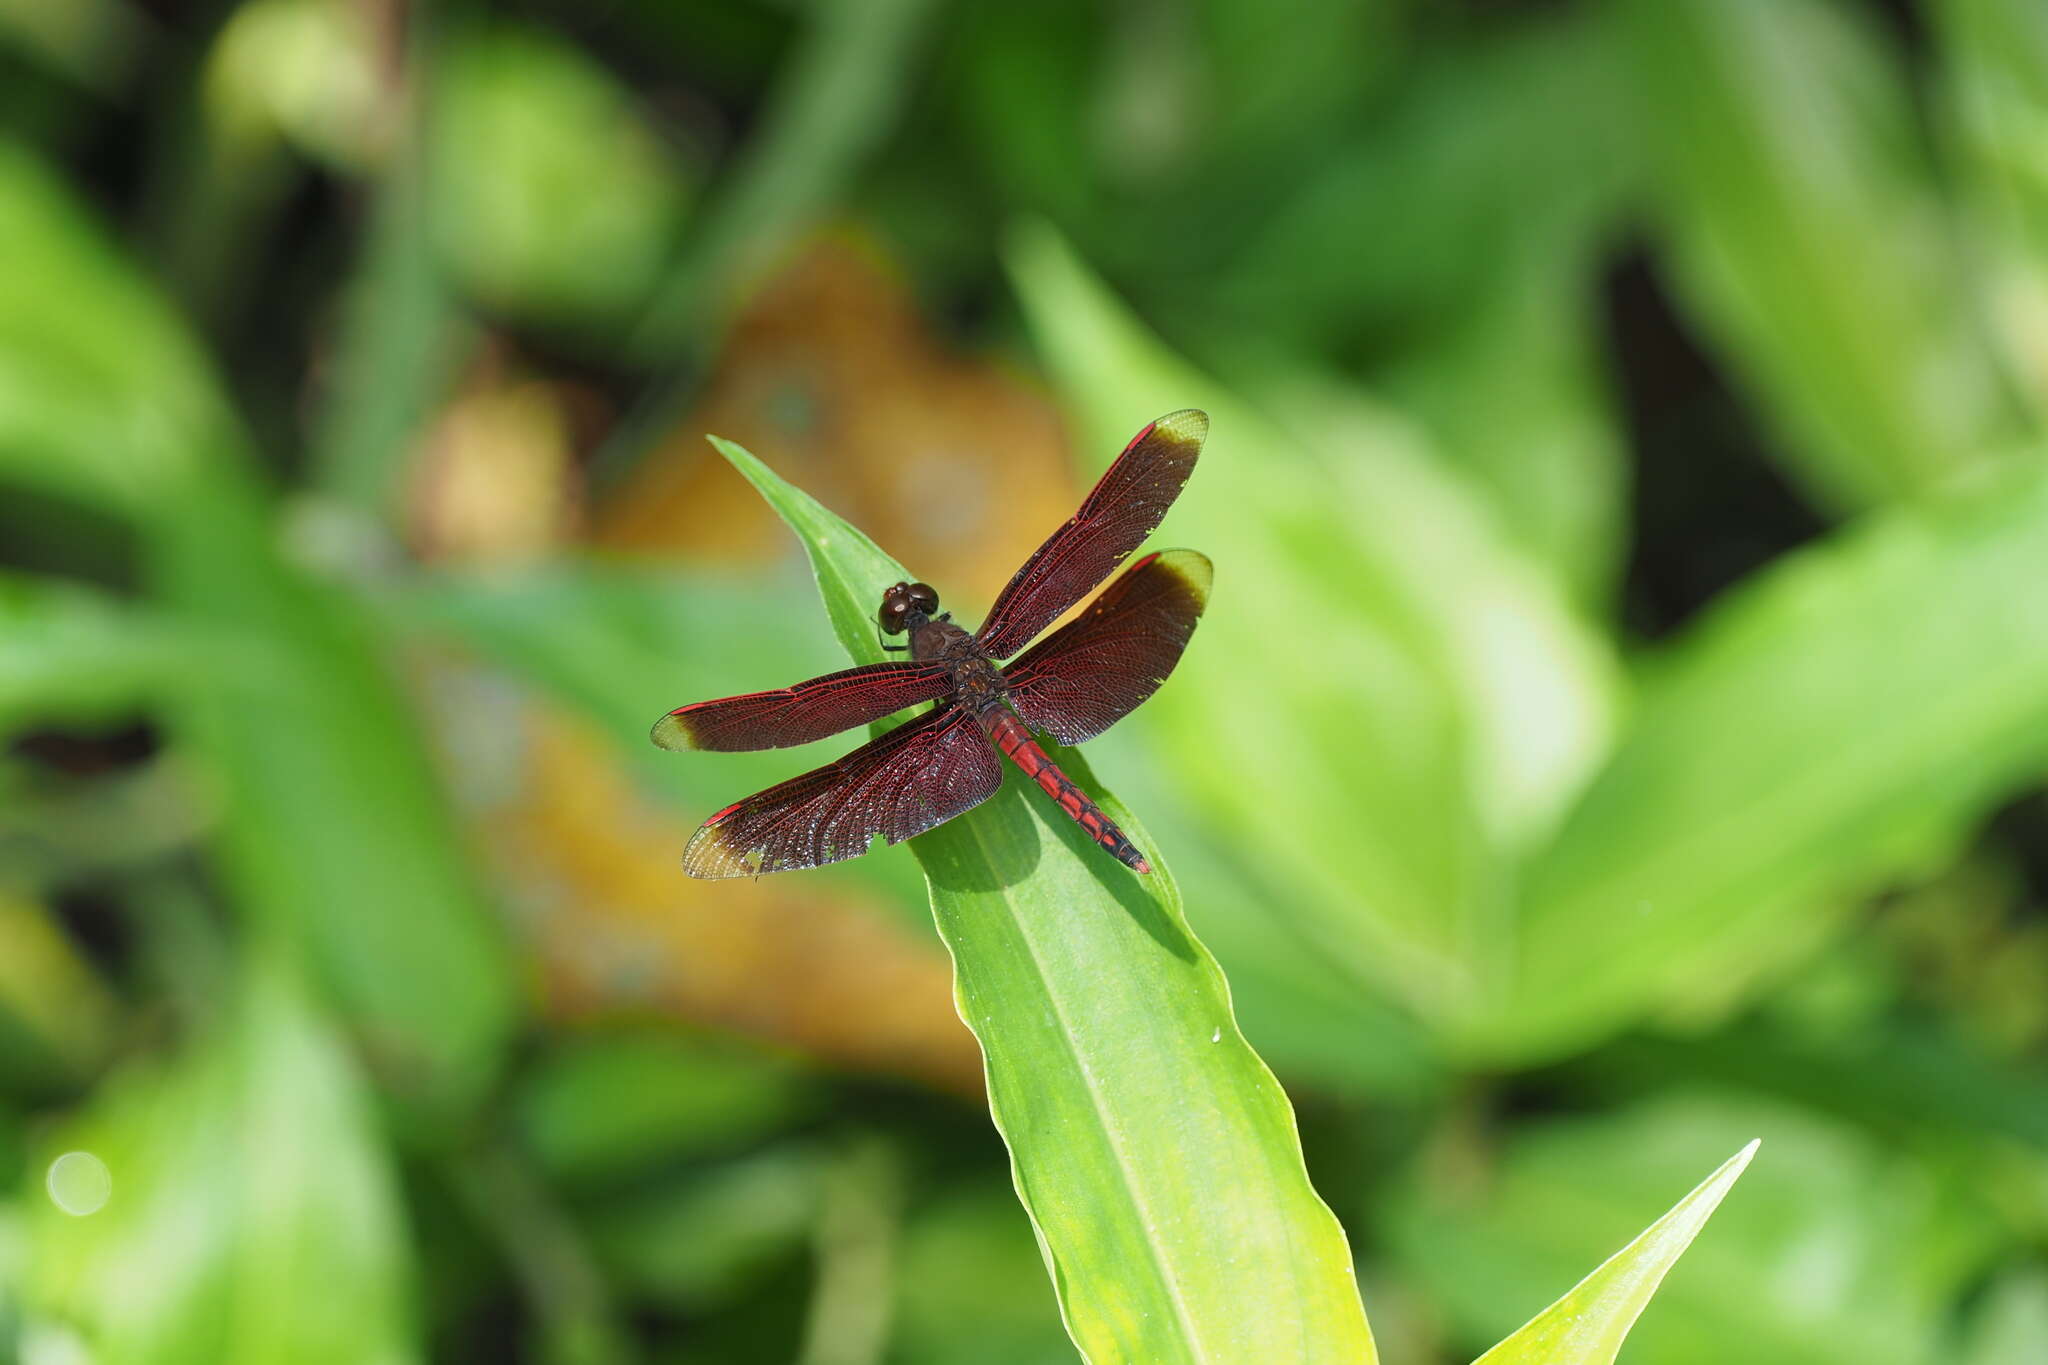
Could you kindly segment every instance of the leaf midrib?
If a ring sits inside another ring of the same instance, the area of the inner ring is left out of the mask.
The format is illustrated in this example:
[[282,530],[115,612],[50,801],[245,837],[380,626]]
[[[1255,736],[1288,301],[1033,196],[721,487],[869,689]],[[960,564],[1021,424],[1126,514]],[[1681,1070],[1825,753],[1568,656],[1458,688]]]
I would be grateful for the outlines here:
[[[1115,1159],[1119,1175],[1138,1214],[1148,1252],[1196,1360],[1212,1359],[1201,1343],[1200,1334],[1184,1300],[1182,1290],[1158,1244],[1155,1219],[1148,1199],[1135,1177],[1114,1125],[1108,1121],[1094,1075],[1075,1044],[1073,1030],[1037,945],[1023,917],[1017,913],[1008,894],[998,893],[1017,930],[1058,1024],[1061,1043],[1074,1062],[1098,1124]],[[970,819],[961,822],[967,827],[983,862],[994,878],[996,866],[979,821]],[[1034,1207],[1030,1212],[1034,1224],[1038,1217]],[[1088,1348],[1077,1341],[1085,1355]]]

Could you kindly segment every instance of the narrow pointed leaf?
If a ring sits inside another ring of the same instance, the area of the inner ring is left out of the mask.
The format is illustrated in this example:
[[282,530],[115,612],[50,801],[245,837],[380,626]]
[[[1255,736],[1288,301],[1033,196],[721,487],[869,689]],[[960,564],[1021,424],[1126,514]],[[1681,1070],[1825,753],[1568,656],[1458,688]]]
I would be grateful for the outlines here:
[[1757,1150],[1758,1142],[1753,1140],[1642,1234],[1524,1326],[1482,1356],[1474,1365],[1609,1365],[1662,1280],[1705,1223]]
[[1632,728],[1552,843],[1527,868],[1518,983],[1486,1043],[1518,1058],[1559,1055],[1647,1013],[1707,1015],[1832,930],[1856,898],[1940,863],[1984,813],[2037,777],[2048,750],[2048,615],[2036,595],[2012,590],[2048,574],[2048,475],[2021,470],[1972,491],[1873,516],[1758,573],[1647,666]]
[[1382,1244],[1433,1305],[1448,1337],[1472,1349],[1508,1337],[1569,1285],[1636,1238],[1650,1214],[1756,1137],[1767,1159],[1745,1169],[1742,1191],[1723,1203],[1629,1333],[1623,1365],[1947,1365],[1956,1355],[1937,1346],[1953,1327],[1953,1305],[2002,1245],[1996,1212],[1969,1192],[1982,1185],[1957,1147],[1958,1164],[1933,1167],[1886,1135],[1788,1104],[1667,1079],[1663,1093],[1596,1112],[1522,1121],[1502,1133],[1481,1182],[1451,1163],[1414,1162],[1374,1205]]
[[737,444],[714,435],[710,442],[768,501],[802,541],[809,556],[835,637],[858,664],[884,660],[875,612],[884,589],[895,582],[914,577],[862,533],[777,476],[755,456]]
[[[1273,1076],[1237,1031],[1223,974],[1187,926],[1178,891],[1144,828],[1096,782],[1077,753],[1055,750],[1055,758],[1145,850],[1158,872],[1141,879],[1107,857],[1033,787],[1010,774],[1000,795],[982,807],[911,842],[927,874],[937,924],[956,962],[956,1002],[985,1052],[991,1111],[1010,1148],[1017,1191],[1033,1221],[1071,1336],[1094,1362],[1374,1361],[1343,1233],[1306,1178],[1291,1109]],[[857,662],[881,657],[868,612],[904,570],[867,539],[727,441],[717,444],[804,540],[838,635]]]

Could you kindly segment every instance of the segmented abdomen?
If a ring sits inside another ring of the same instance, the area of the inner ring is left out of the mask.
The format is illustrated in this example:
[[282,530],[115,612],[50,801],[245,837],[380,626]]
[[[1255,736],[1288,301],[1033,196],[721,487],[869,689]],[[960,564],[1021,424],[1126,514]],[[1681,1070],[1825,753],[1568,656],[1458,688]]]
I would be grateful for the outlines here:
[[997,706],[977,716],[995,746],[1011,759],[1025,775],[1033,780],[1099,844],[1136,872],[1149,873],[1152,869],[1145,858],[1114,822],[1067,777],[1044,751],[1021,721],[1007,710]]

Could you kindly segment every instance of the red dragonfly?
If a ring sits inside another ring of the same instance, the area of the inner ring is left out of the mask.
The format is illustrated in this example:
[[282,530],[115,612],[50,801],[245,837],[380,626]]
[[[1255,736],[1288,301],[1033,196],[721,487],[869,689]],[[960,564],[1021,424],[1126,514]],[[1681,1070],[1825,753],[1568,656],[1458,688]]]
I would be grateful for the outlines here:
[[1208,416],[1191,408],[1162,417],[1137,434],[1070,519],[1035,551],[1003,589],[979,630],[971,634],[938,611],[938,594],[923,582],[898,582],[884,592],[877,617],[882,632],[909,635],[908,659],[855,667],[780,689],[696,703],[666,714],[652,729],[653,742],[671,750],[743,751],[786,747],[825,737],[928,700],[935,707],[835,762],[777,785],[714,813],[691,839],[684,856],[685,872],[699,878],[740,877],[817,866],[861,855],[878,833],[891,845],[961,815],[998,791],[1005,754],[1099,844],[1140,874],[1152,867],[1124,833],[1058,768],[1033,736],[1034,729],[1070,746],[1093,738],[1148,698],[1172,671],[1196,625],[1211,586],[1211,562],[1195,550],[1162,550],[1139,559],[1072,621],[1001,666],[1102,580],[1152,532],[1187,482],[1207,433]]

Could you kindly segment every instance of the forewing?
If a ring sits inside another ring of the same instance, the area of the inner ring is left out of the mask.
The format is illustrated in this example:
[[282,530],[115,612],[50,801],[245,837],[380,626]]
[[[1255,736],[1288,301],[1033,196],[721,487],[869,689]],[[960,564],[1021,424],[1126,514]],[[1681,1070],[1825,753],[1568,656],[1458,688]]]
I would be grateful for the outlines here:
[[919,834],[974,807],[995,793],[1002,777],[999,757],[971,716],[955,706],[931,711],[832,763],[754,795],[709,818],[690,841],[683,858],[686,873],[699,878],[730,878],[818,866],[864,854],[877,833],[891,844]]
[[1005,673],[1011,703],[1027,724],[1069,745],[1092,739],[1148,698],[1170,674],[1194,630],[1207,599],[1212,577],[1211,561],[1196,551],[1181,549],[1149,554],[1116,580],[1082,614],[1026,652]]
[[785,688],[707,701],[682,707],[657,720],[650,737],[657,746],[673,750],[742,751],[791,747],[880,719],[900,709],[943,695],[951,687],[949,671],[941,664],[894,662],[855,667]]
[[1189,408],[1161,418],[1140,432],[1102,477],[1073,518],[1058,530],[1028,559],[998,597],[976,638],[986,653],[998,660],[1018,651],[1102,580],[1156,528],[1190,475],[1208,430],[1207,415]]

